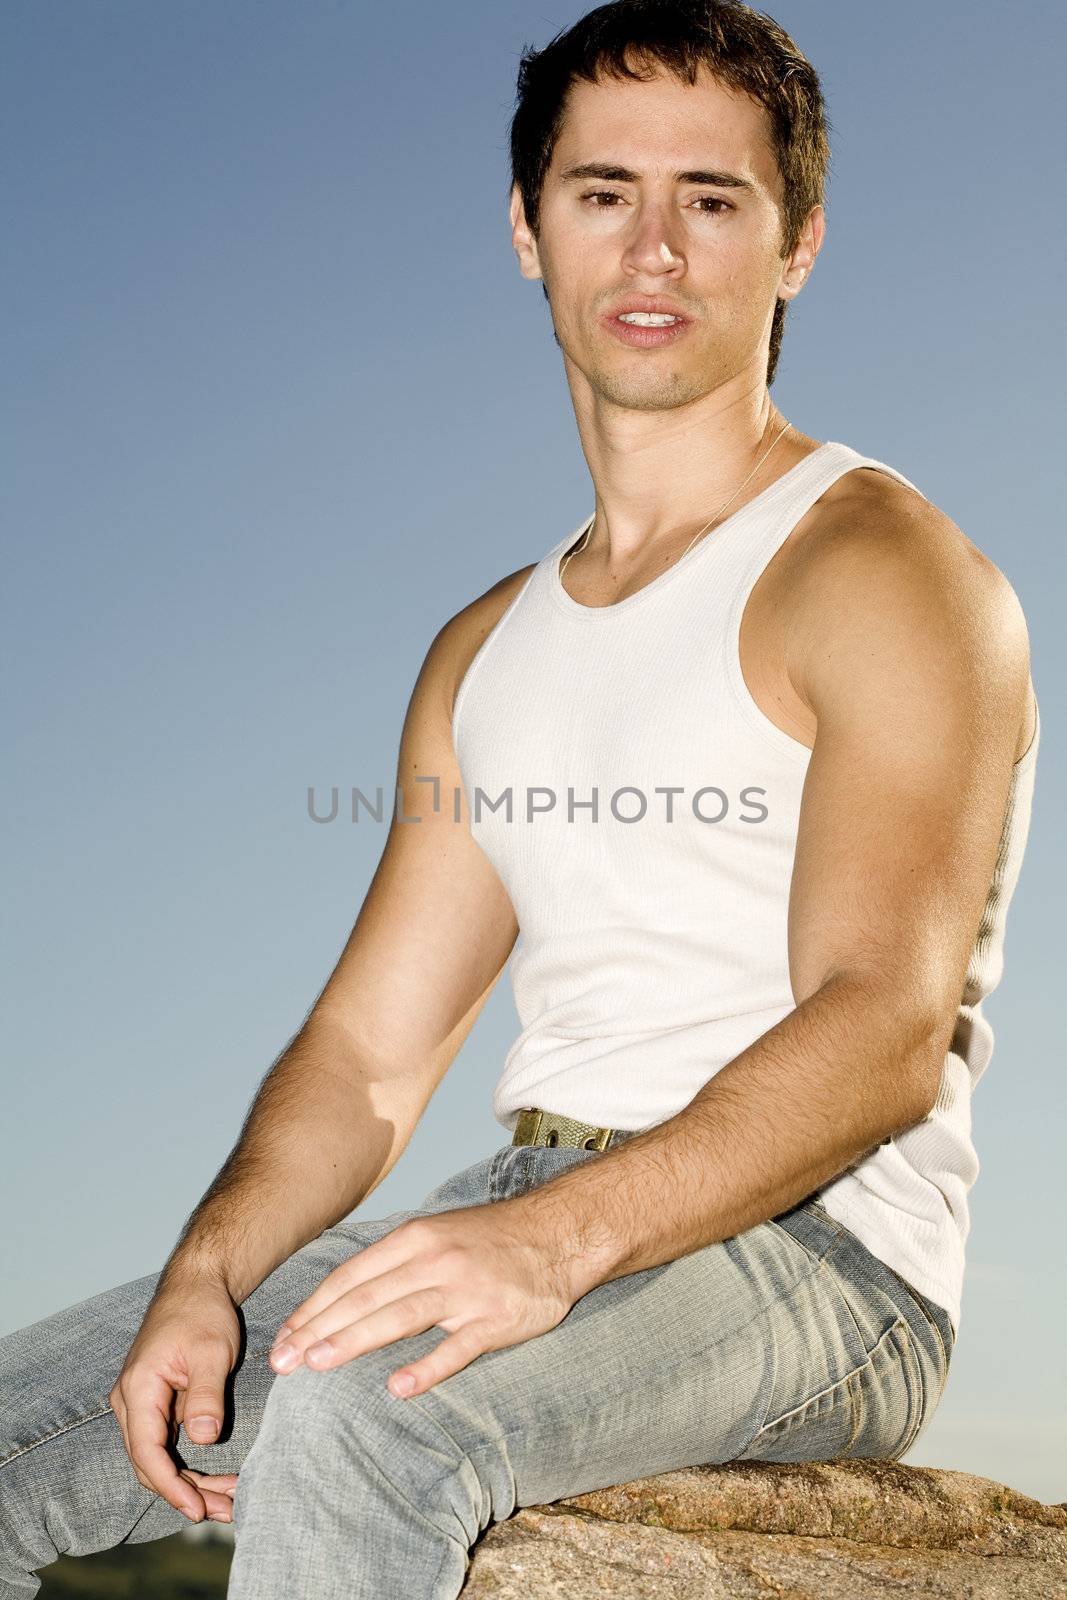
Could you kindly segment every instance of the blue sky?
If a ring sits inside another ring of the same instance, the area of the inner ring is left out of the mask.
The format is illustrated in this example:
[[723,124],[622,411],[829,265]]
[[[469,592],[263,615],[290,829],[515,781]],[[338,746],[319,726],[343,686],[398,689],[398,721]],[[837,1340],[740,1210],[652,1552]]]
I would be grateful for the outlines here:
[[[503,574],[540,557],[592,510],[592,490],[541,288],[521,277],[508,239],[506,138],[519,54],[577,18],[581,8],[470,0],[460,7],[331,3],[8,0],[4,9],[0,107],[9,246],[4,265],[3,649],[9,779],[4,796],[5,1152],[0,1187],[7,1227],[0,1332],[156,1268],[229,1150],[261,1075],[301,1021],[344,942],[384,844],[385,823],[314,825],[306,812],[307,786],[391,787],[403,712],[428,642],[446,619]],[[791,311],[773,398],[785,415],[814,437],[840,439],[903,470],[1009,576],[1029,619],[1043,729],[1030,843],[1009,920],[1004,981],[987,1005],[997,1046],[972,1108],[979,1159],[960,1340],[942,1407],[910,1460],[986,1473],[1046,1500],[1067,1500],[1062,1454],[1067,1386],[1058,1356],[1065,1303],[1061,1179],[1065,1100],[1057,1006],[1063,960],[1064,610],[1060,276],[1067,243],[1056,179],[1064,12],[1047,0],[1019,7],[788,1],[772,9],[821,72],[834,130],[827,239],[811,282]],[[517,1022],[505,974],[394,1172],[359,1210],[370,1217],[416,1203],[439,1179],[508,1142],[488,1102]]]

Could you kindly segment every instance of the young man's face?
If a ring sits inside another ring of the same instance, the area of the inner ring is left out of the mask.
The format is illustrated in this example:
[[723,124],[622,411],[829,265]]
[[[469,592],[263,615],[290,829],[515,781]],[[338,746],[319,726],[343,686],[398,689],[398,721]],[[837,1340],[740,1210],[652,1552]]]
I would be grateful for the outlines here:
[[[768,140],[766,111],[748,96],[731,90],[703,70],[692,88],[663,71],[647,82],[611,78],[571,84],[563,125],[544,184],[537,242],[526,227],[517,185],[511,199],[513,239],[525,277],[543,277],[570,382],[617,406],[654,410],[685,404],[734,379],[765,382],[767,348],[776,295],[793,298],[822,241],[823,208],[814,208],[797,249],[787,261],[780,256],[782,182]],[[688,319],[667,335],[626,328],[609,315],[621,300],[630,296],[661,297]],[[591,162],[629,171],[631,178],[570,176],[567,169]],[[745,186],[676,176],[681,173],[732,175]]]

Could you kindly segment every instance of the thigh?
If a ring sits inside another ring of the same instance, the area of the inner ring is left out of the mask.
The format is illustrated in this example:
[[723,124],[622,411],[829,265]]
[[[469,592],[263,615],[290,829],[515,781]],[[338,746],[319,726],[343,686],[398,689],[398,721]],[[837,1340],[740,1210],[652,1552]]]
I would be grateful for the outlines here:
[[[742,1459],[822,1461],[854,1456],[893,1460],[909,1449],[937,1404],[948,1367],[939,1332],[902,1281],[816,1203],[669,1262],[599,1285],[581,1299],[557,1327],[527,1343],[487,1355],[420,1399],[450,1431],[462,1427],[465,1414],[478,1414],[489,1438],[505,1438],[520,1505],[541,1502],[680,1467]],[[495,1179],[499,1194],[526,1193],[572,1163],[602,1159],[598,1151],[520,1148],[502,1160]]]
[[[817,1386],[804,1381],[778,1389],[761,1429],[745,1451],[745,1458],[780,1462],[855,1457],[896,1461],[910,1450],[936,1410],[945,1387],[954,1337],[948,1313],[926,1301],[817,1202],[796,1207],[771,1225],[789,1232],[798,1244],[821,1259],[828,1292],[844,1315],[848,1361]],[[830,1430],[839,1441],[832,1458],[821,1456],[830,1417],[838,1419]]]
[[[268,1415],[272,1451],[304,1451],[302,1472],[369,1457],[407,1503],[426,1507],[444,1492],[450,1505],[471,1503],[467,1532],[526,1506],[682,1467],[749,1457],[826,1460],[855,1450],[859,1373],[869,1370],[876,1345],[882,1409],[866,1430],[867,1453],[890,1454],[903,1444],[913,1423],[915,1399],[899,1346],[887,1337],[900,1312],[877,1286],[846,1296],[829,1260],[841,1231],[812,1222],[803,1241],[773,1221],[680,1258],[599,1285],[580,1299],[556,1328],[514,1346],[490,1351],[416,1397],[395,1400],[384,1387],[392,1370],[423,1355],[447,1335],[437,1327],[387,1344],[325,1374],[297,1368],[272,1395]],[[572,1163],[601,1158],[598,1151],[517,1147],[497,1152],[489,1186],[495,1199],[526,1191]],[[806,1426],[791,1430],[786,1419],[800,1410]]]
[[[796,1459],[829,1460],[855,1449],[857,1410],[853,1379],[870,1366],[872,1348],[899,1322],[898,1308],[873,1284],[857,1316],[856,1298],[845,1295],[830,1259],[841,1231],[812,1224],[803,1241],[773,1221],[670,1261],[606,1282],[584,1295],[557,1327],[519,1345],[483,1354],[467,1368],[415,1398],[442,1430],[483,1457],[504,1445],[518,1505],[537,1503],[686,1466],[725,1462],[761,1452],[768,1427],[819,1397],[817,1421],[792,1439]],[[890,1453],[904,1442],[914,1419],[914,1388],[890,1338],[878,1372],[884,1404],[880,1427],[867,1430],[871,1453]],[[600,1159],[599,1151],[517,1148],[500,1167],[496,1184],[501,1195],[527,1192],[570,1164]],[[393,1350],[388,1371],[408,1357]]]

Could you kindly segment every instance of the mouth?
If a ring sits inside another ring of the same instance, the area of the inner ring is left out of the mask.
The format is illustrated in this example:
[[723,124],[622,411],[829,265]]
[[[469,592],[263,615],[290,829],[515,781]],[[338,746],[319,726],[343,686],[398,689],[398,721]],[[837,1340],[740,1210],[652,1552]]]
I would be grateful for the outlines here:
[[600,317],[601,324],[620,342],[632,348],[657,348],[675,343],[692,323],[686,318],[668,321],[657,315],[646,320],[630,321],[616,315]]

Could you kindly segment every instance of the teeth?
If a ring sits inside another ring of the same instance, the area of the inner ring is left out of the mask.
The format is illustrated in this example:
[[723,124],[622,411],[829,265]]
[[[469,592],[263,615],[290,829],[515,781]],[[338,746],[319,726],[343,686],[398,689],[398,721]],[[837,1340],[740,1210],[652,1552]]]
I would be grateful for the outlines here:
[[639,312],[628,312],[619,315],[618,320],[641,326],[659,326],[668,325],[680,319],[668,314]]

